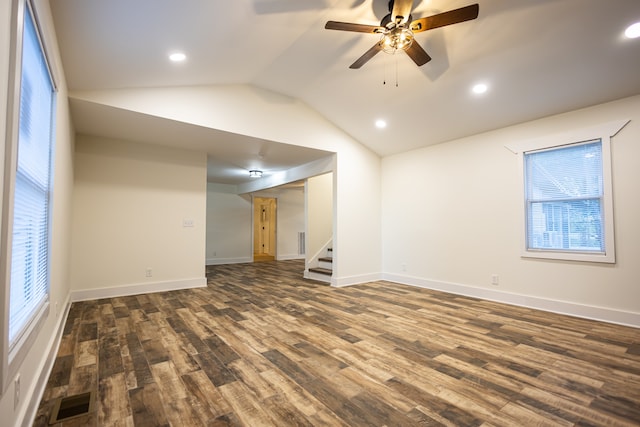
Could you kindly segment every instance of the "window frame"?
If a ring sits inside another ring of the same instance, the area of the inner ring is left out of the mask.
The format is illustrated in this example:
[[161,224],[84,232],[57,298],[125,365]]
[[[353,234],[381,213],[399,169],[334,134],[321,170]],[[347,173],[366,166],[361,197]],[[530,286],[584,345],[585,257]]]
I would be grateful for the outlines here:
[[[630,120],[619,120],[565,132],[528,140],[518,141],[504,146],[517,155],[520,179],[520,215],[521,257],[556,260],[604,263],[615,263],[615,248],[613,196],[611,157],[611,140]],[[602,202],[604,237],[604,252],[598,253],[555,249],[529,249],[527,239],[527,204],[525,184],[525,154],[536,151],[549,150],[586,143],[600,139],[602,150],[602,165],[603,193]]]
[[56,81],[47,52],[47,47],[44,42],[36,8],[32,0],[12,0],[11,5],[11,32],[7,98],[6,133],[3,172],[2,213],[0,229],[0,276],[4,285],[0,297],[0,317],[2,321],[0,347],[0,392],[4,394],[17,373],[49,315],[50,307],[50,283],[49,279],[51,252],[53,190],[49,192],[47,236],[48,241],[47,266],[47,293],[44,303],[38,306],[23,332],[12,345],[9,340],[10,290],[14,205],[17,174],[21,96],[23,36],[25,29],[26,14],[30,14],[50,78],[53,91],[50,144],[51,152],[49,157],[50,165],[49,190],[53,189],[55,133],[55,115],[57,103],[57,88]]

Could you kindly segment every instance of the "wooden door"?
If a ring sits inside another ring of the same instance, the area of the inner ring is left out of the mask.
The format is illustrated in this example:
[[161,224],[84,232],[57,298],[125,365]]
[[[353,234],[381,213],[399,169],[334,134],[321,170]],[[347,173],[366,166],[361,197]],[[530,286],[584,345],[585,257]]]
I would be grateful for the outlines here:
[[276,208],[277,204],[275,198],[270,198],[254,197],[253,201],[254,207],[253,224],[254,222],[254,242],[253,249],[254,261],[266,261],[275,259],[276,251]]

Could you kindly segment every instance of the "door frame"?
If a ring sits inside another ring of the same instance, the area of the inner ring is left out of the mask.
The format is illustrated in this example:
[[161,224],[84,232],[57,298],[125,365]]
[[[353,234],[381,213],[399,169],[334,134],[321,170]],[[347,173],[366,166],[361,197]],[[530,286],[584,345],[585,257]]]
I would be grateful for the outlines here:
[[[253,262],[256,262],[256,255],[266,257],[273,257],[273,261],[277,259],[277,228],[278,207],[277,209],[278,202],[277,197],[261,196],[254,196],[252,198],[252,258]],[[255,222],[259,220],[257,217],[257,206],[256,202],[262,200],[266,200],[270,201],[270,211],[268,215],[268,222],[270,226],[269,232],[270,236],[269,237],[270,243],[269,247],[270,251],[266,253],[257,251],[256,244],[257,244],[256,235],[258,224]]]

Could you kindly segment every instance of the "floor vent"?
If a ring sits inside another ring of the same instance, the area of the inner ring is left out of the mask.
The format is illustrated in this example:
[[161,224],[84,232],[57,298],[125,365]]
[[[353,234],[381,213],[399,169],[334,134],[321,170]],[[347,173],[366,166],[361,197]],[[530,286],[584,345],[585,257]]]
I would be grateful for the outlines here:
[[57,399],[54,405],[49,424],[54,424],[91,413],[94,409],[94,392],[88,392],[82,394],[74,395]]
[[305,232],[298,232],[298,254],[300,255],[304,255],[306,251],[305,244]]

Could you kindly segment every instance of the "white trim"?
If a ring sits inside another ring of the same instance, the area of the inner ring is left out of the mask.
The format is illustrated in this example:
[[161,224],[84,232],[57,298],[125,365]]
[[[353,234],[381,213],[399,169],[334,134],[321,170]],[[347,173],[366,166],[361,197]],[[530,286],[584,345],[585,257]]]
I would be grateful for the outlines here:
[[[618,134],[631,120],[627,119],[609,122],[556,134],[547,135],[533,139],[517,141],[504,146],[517,155],[520,180],[520,238],[521,257],[570,261],[605,263],[615,263],[614,212],[611,161],[611,138]],[[605,254],[596,254],[584,252],[574,252],[563,250],[528,250],[527,243],[525,193],[525,187],[524,154],[527,152],[576,144],[600,139],[602,146],[602,173],[604,193],[602,200],[604,212],[604,236]]]
[[640,328],[640,313],[625,311],[602,307],[586,305],[565,301],[548,299],[544,298],[507,292],[455,283],[436,281],[414,277],[394,274],[383,274],[383,279],[392,282],[466,296],[512,305],[593,320],[633,327]]
[[25,1],[19,0],[12,0],[10,8],[11,27],[10,31],[9,60],[7,100],[6,131],[4,149],[4,163],[2,167],[3,178],[2,205],[0,209],[2,213],[0,228],[0,283],[4,283],[0,290],[0,331],[2,343],[0,345],[1,352],[0,357],[0,397],[8,392],[9,384],[17,372],[19,363],[11,364],[9,356],[9,329],[10,295],[11,259],[13,220],[13,204],[15,188],[15,172],[17,168],[17,152],[19,125],[20,89],[22,59],[22,36],[24,24]]
[[236,258],[212,258],[206,259],[206,265],[216,265],[231,264],[250,263],[254,262],[252,257],[238,257]]
[[333,277],[331,280],[331,287],[343,287],[372,282],[381,280],[381,273],[372,273],[370,274],[366,274],[353,276],[341,277]]
[[281,261],[288,260],[305,259],[305,255],[303,254],[286,254],[284,255],[278,255],[276,258],[276,260]]
[[71,302],[99,299],[150,293],[161,292],[176,290],[205,287],[207,286],[207,281],[206,277],[198,278],[169,281],[156,282],[133,284],[103,288],[71,291]]
[[548,135],[541,137],[513,142],[504,146],[514,154],[521,154],[526,151],[530,151],[554,147],[588,141],[601,138],[608,139],[617,135],[630,121],[629,119],[609,122],[601,124],[560,133]]
[[15,419],[19,421],[15,424],[25,427],[33,425],[39,405],[46,388],[46,386],[56,359],[65,325],[71,306],[71,294],[68,294],[65,303],[63,312],[59,313],[56,323],[54,331],[48,343],[45,355],[36,371],[40,373],[35,381],[31,383],[31,388],[23,392],[23,396],[30,396],[29,403],[23,407],[23,411]]

